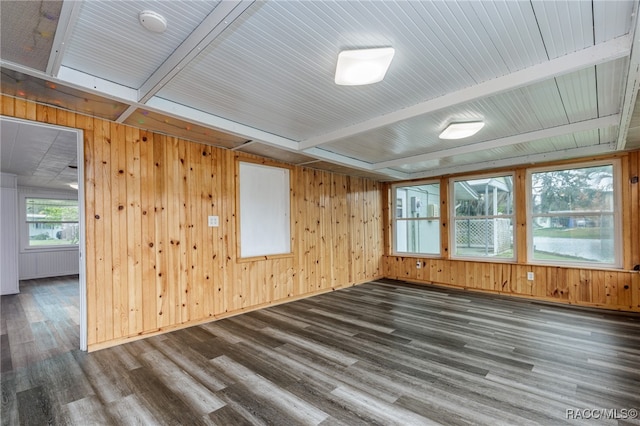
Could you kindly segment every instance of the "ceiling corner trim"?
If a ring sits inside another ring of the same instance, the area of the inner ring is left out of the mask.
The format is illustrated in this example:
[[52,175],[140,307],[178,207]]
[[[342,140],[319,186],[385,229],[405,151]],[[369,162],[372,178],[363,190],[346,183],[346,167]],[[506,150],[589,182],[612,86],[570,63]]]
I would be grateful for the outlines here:
[[146,104],[140,106],[140,107],[176,118],[188,121],[251,140],[295,152],[299,152],[297,141],[292,140],[251,127],[183,105],[161,98],[153,96]]
[[2,67],[50,82],[59,84],[90,93],[112,100],[125,103],[135,103],[137,99],[137,90],[105,80],[62,66],[57,77],[49,75],[43,72],[8,61],[0,60],[0,67]]
[[45,73],[56,78],[58,74],[66,48],[78,18],[82,5],[82,0],[75,1],[64,1],[61,9],[50,55]]
[[630,55],[632,42],[631,33],[593,46],[585,49],[490,80],[396,111],[358,123],[324,134],[304,140],[300,142],[300,149],[307,149],[389,125],[443,109],[502,93],[592,66],[604,63]]

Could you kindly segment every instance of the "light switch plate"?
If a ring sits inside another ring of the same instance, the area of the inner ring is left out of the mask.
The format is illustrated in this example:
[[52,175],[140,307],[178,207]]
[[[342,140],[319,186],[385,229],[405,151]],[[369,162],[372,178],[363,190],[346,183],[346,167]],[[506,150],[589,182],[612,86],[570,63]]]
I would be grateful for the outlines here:
[[208,226],[211,227],[218,227],[219,225],[219,217],[217,216],[208,216]]
[[534,279],[534,273],[532,272],[527,272],[527,280],[529,281],[533,281]]

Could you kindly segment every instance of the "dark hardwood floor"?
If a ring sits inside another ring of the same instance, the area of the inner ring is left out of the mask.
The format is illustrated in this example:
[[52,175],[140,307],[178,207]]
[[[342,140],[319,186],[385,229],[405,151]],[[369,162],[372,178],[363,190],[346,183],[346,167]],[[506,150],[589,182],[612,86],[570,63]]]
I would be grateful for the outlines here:
[[482,424],[491,425],[640,424],[636,409],[640,408],[640,315],[582,309],[389,281],[378,281],[87,354],[79,351],[77,278],[21,281],[21,294],[1,297],[1,347],[2,425],[91,424],[190,424],[357,425]]

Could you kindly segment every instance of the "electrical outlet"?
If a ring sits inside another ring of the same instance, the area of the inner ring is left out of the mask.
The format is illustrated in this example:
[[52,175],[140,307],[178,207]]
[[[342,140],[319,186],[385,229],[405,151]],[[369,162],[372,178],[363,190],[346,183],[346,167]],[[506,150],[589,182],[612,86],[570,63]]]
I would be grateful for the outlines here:
[[533,281],[534,279],[534,273],[532,272],[527,272],[527,280],[529,281]]
[[416,269],[420,269],[421,267],[421,263],[422,262],[418,261],[416,263]]
[[208,216],[208,226],[211,227],[218,227],[219,225],[219,217],[217,216]]

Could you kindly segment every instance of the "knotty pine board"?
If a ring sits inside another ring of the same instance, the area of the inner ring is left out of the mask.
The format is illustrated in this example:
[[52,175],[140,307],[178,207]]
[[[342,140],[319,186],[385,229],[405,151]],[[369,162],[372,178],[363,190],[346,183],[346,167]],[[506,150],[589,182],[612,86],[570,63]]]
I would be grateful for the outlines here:
[[[238,262],[236,228],[236,165],[239,160],[263,161],[256,157],[191,142],[2,95],[2,115],[82,129],[84,137],[85,172],[88,341],[90,350],[105,347],[125,341],[202,322],[379,278],[382,272],[382,192],[377,182],[292,166],[292,256]],[[208,215],[219,215],[219,228],[208,228]]]

